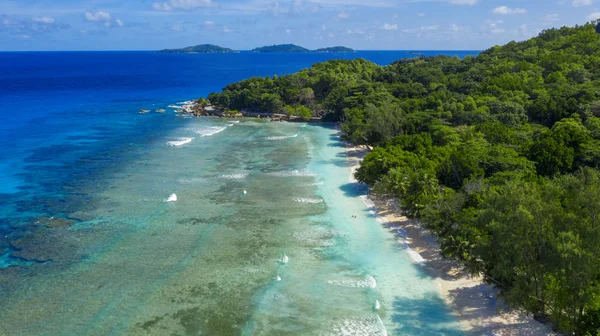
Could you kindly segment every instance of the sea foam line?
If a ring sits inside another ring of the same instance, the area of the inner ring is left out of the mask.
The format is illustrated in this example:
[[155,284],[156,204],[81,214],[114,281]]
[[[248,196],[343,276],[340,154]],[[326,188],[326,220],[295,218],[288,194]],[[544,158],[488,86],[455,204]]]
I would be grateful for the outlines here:
[[226,126],[213,126],[203,129],[195,130],[195,133],[200,135],[201,137],[205,137],[214,135],[219,133],[223,131],[228,127]]
[[289,171],[285,171],[273,172],[267,174],[271,176],[284,177],[308,177],[315,176],[315,174],[313,173],[308,172],[304,170],[293,170]]
[[191,137],[193,138],[180,138],[177,140],[172,141],[168,141],[166,144],[169,146],[173,146],[175,147],[184,145],[189,143],[193,141],[195,138]]
[[327,283],[331,285],[333,285],[352,288],[369,288],[373,289],[377,287],[377,283],[375,279],[370,275],[366,275],[364,279],[356,281],[357,280],[328,280]]
[[323,199],[315,198],[295,198],[294,201],[299,203],[318,204],[323,203]]
[[242,179],[246,178],[249,174],[250,173],[237,173],[233,174],[225,174],[220,176],[221,179]]
[[268,140],[272,140],[274,141],[278,140],[282,140],[294,138],[298,137],[298,134],[294,134],[296,135],[286,136],[273,136],[267,137]]
[[[403,228],[399,228],[398,231],[402,237],[401,241],[404,249],[409,256],[415,263],[420,264],[424,264],[425,260],[420,254],[412,249],[409,244],[406,232]],[[383,224],[388,222],[384,217],[379,216],[378,211],[373,201],[365,195],[359,196],[363,202],[368,209],[371,214],[375,216],[377,221]]]

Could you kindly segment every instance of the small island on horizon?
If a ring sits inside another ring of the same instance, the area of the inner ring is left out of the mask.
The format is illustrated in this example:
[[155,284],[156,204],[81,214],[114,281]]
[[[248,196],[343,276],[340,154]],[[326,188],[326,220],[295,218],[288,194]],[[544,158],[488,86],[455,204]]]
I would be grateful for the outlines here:
[[339,46],[329,47],[312,50],[297,45],[291,44],[280,44],[282,45],[276,45],[259,47],[250,51],[255,52],[274,52],[297,53],[312,53],[316,52],[323,53],[352,53],[356,51],[348,47]]
[[204,44],[200,45],[193,46],[177,49],[164,49],[157,52],[161,53],[239,53],[239,51],[211,44]]

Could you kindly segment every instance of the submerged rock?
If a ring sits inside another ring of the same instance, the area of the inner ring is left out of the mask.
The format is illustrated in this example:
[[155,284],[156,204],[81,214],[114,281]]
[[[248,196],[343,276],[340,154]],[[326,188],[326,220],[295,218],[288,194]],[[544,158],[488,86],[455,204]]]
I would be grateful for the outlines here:
[[59,228],[68,227],[74,224],[75,223],[74,221],[61,218],[49,217],[39,217],[34,223],[38,225],[44,226],[48,228]]

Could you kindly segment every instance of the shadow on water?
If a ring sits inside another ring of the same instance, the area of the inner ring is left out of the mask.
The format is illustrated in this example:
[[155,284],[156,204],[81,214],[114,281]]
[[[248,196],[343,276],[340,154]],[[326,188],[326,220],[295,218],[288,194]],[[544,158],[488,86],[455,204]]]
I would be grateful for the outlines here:
[[343,148],[347,146],[343,143],[338,140],[340,139],[336,139],[335,142],[330,143],[326,146],[330,147],[334,147]]
[[357,182],[351,182],[353,183],[348,183],[341,186],[340,185],[340,190],[343,191],[345,196],[348,197],[357,197],[367,195],[368,191],[368,186],[365,185]]
[[414,299],[396,296],[393,303],[392,320],[397,327],[389,334],[394,335],[432,335],[455,336],[462,336],[464,333],[459,325],[452,316],[442,299],[437,295],[431,293],[420,299]]
[[353,165],[345,159],[340,158],[340,159],[325,160],[319,161],[319,164],[323,165],[332,164],[338,167],[349,167]]

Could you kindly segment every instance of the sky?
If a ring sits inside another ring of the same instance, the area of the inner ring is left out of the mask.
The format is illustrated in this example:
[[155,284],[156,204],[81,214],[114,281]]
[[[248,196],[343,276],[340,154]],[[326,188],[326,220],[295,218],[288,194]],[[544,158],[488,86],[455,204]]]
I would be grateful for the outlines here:
[[246,50],[265,45],[292,43],[311,48],[341,45],[360,50],[481,50],[515,40],[519,41],[535,36],[542,30],[566,25],[572,26],[600,19],[600,0],[156,0],[0,0],[0,51],[27,50],[153,50],[209,43],[240,50]]

